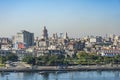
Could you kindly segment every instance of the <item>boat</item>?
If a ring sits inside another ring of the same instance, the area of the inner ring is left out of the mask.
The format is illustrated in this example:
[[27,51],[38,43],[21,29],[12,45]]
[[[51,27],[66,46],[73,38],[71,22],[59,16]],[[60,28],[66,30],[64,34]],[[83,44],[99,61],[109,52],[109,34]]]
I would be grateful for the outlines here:
[[55,72],[57,74],[63,73],[67,73],[67,71],[63,71],[62,69],[62,71],[60,70]]
[[47,72],[43,71],[37,73],[41,74],[47,74]]

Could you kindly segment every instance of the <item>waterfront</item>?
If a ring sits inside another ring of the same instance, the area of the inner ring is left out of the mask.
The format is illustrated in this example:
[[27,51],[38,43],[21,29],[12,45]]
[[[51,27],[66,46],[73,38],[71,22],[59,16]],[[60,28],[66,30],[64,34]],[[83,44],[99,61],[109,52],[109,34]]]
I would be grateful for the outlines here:
[[0,80],[120,80],[120,71],[74,71],[72,72],[50,72],[43,74],[41,74],[37,72],[32,72],[34,73],[30,72],[29,73],[27,72],[4,72],[0,73]]

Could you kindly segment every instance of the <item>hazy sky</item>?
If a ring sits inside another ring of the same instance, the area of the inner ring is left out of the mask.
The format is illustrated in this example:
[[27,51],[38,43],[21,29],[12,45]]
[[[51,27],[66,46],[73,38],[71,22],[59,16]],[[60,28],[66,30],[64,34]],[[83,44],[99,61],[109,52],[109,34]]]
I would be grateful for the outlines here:
[[68,33],[68,35],[72,37],[77,37],[89,35],[96,35],[115,34],[119,34],[120,32],[120,0],[0,0],[0,37],[3,37],[10,36],[14,35],[21,30],[27,30],[31,32],[35,33],[35,36],[41,36],[41,31],[42,33],[43,26],[46,26],[50,35],[53,33],[69,32]]

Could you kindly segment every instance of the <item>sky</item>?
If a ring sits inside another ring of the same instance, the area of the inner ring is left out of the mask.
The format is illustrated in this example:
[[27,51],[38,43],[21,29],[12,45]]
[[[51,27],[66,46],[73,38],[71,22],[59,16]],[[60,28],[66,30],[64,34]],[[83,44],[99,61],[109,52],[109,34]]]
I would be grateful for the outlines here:
[[77,38],[82,36],[93,35],[103,36],[107,34],[113,34],[120,35],[120,0],[0,0],[0,37],[10,37],[14,35],[22,30],[26,30],[34,33],[35,35],[35,37],[40,37],[44,26],[48,29],[49,36],[52,36],[53,33],[63,33],[68,32],[68,36],[71,37],[75,37]]

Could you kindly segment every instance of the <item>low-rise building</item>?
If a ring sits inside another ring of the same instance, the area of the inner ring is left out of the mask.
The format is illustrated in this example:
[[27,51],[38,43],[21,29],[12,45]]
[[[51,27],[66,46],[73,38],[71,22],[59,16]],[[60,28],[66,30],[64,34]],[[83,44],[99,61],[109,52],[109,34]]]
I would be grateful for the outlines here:
[[1,56],[5,56],[9,54],[10,53],[12,52],[9,50],[0,50],[0,54]]
[[0,49],[5,50],[9,50],[12,46],[12,41],[8,38],[0,38]]
[[16,54],[18,56],[18,60],[20,60],[20,61],[26,56],[33,56],[33,53],[27,52],[25,52],[27,51],[22,49],[20,50],[12,50],[12,53]]
[[103,49],[99,51],[98,50],[98,54],[102,54],[100,55],[103,56],[113,57],[117,55],[120,55],[120,50],[118,49]]

